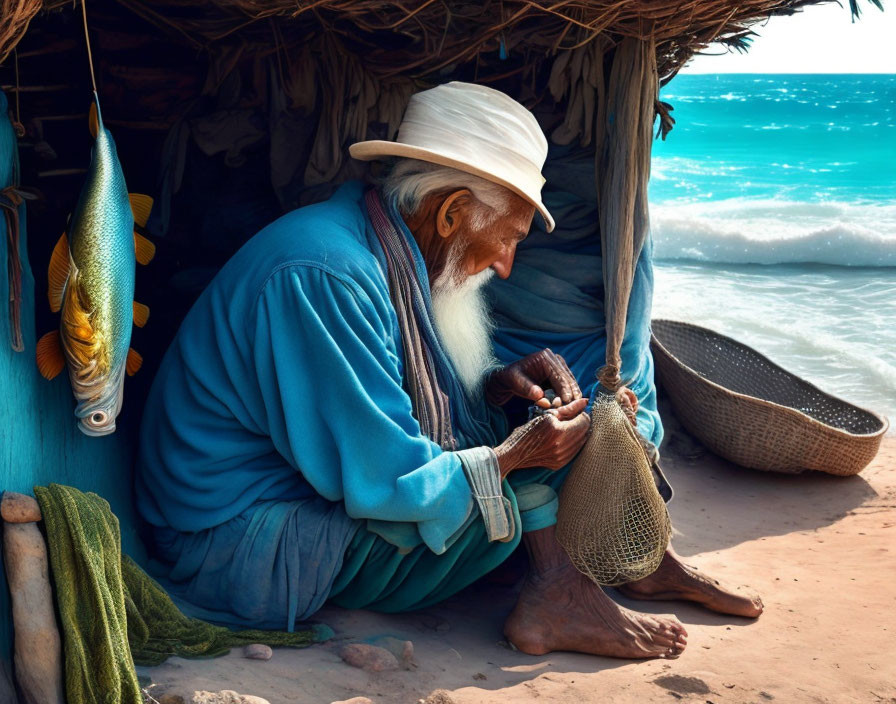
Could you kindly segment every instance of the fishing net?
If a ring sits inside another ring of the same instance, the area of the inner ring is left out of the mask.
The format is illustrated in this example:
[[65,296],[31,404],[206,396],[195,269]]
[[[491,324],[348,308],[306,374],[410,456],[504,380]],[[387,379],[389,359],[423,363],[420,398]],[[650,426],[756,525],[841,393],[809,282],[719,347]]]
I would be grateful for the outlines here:
[[652,573],[660,564],[670,537],[670,521],[665,504],[657,488],[645,449],[620,404],[614,396],[600,396],[593,405],[591,435],[574,461],[561,492],[557,526],[557,538],[579,570],[598,584],[611,586],[638,580]]

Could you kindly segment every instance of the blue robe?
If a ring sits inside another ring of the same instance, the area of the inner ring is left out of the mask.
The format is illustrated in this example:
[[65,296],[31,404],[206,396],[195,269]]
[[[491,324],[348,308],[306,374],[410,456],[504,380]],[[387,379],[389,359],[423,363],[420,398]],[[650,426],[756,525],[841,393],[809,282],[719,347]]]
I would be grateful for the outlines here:
[[[150,527],[156,556],[169,565],[166,585],[175,595],[202,609],[192,613],[236,624],[284,629],[315,612],[329,595],[348,546],[359,531],[375,534],[404,555],[417,549],[444,554],[479,517],[464,469],[464,451],[448,453],[421,433],[402,383],[402,352],[396,316],[358,182],[344,185],[330,200],[285,215],[255,236],[226,264],[189,312],[162,362],[148,398],[141,430],[137,477],[137,508]],[[519,541],[519,531],[503,550],[508,551]]]
[[[348,183],[328,201],[287,214],[257,234],[224,267],[191,309],[162,363],[145,407],[138,461],[137,506],[150,528],[155,555],[168,565],[164,583],[189,614],[243,627],[288,628],[314,613],[329,597],[341,605],[395,611],[417,608],[444,599],[501,563],[519,543],[521,533],[551,525],[556,512],[556,493],[567,473],[535,469],[516,471],[502,484],[516,530],[507,542],[490,541],[465,474],[464,452],[445,452],[421,433],[402,383],[402,347],[378,245],[365,210],[360,183]],[[508,362],[549,345],[565,356],[585,392],[593,392],[593,374],[604,358],[600,251],[593,198],[580,155],[560,151],[557,178],[570,168],[576,184],[546,189],[545,200],[558,217],[556,236],[536,231],[522,247],[511,279],[492,287],[499,324],[495,350]],[[651,269],[648,249],[639,262],[622,356],[641,404],[639,426],[654,443],[659,440],[648,332]],[[486,445],[498,444],[505,429],[497,422]],[[422,258],[405,227],[419,265]]]
[[[537,216],[530,235],[519,245],[509,280],[494,280],[489,289],[496,321],[495,350],[502,362],[509,363],[547,347],[564,357],[577,379],[584,394],[592,397],[601,390],[595,373],[605,363],[606,347],[605,322],[603,308],[604,293],[593,151],[575,146],[551,145],[543,172],[547,180],[542,193],[543,200],[556,221],[556,229],[548,234]],[[621,375],[639,399],[638,431],[658,447],[662,440],[663,429],[657,409],[652,356],[650,352],[650,321],[653,286],[652,241],[648,239],[636,265],[621,353],[622,365]]]

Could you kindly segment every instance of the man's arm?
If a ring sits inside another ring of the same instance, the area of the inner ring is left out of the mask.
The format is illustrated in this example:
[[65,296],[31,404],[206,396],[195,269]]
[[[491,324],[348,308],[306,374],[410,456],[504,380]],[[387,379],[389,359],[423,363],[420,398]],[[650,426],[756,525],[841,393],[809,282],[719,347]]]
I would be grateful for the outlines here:
[[474,449],[448,453],[422,434],[403,386],[396,346],[401,343],[392,339],[390,317],[391,303],[374,291],[369,295],[350,279],[315,266],[297,265],[280,270],[269,279],[259,296],[253,330],[253,359],[269,431],[277,450],[326,499],[344,502],[350,517],[414,523],[421,537],[434,552],[441,553],[475,508],[468,471],[477,464],[501,469],[497,482],[513,467],[555,465],[574,444],[576,452],[583,441],[582,420],[572,421],[556,415],[525,434],[527,442],[517,442],[514,435],[493,451],[498,462],[476,462],[487,455]]

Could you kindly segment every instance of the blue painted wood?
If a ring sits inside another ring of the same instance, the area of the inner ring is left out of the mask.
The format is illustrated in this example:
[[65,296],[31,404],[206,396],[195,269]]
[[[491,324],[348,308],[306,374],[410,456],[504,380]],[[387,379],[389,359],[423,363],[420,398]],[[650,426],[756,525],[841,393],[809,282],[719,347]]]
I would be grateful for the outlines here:
[[[123,548],[141,562],[145,554],[136,532],[132,496],[133,449],[125,433],[120,430],[110,436],[89,439],[78,430],[73,410],[75,404],[66,372],[49,383],[38,373],[35,361],[36,333],[34,319],[35,304],[48,306],[45,292],[40,292],[35,302],[34,280],[27,256],[25,225],[25,205],[20,208],[20,250],[22,254],[23,286],[22,323],[26,349],[22,352],[13,351],[9,342],[8,283],[6,272],[7,240],[5,220],[0,216],[0,366],[0,489],[32,494],[32,486],[56,482],[95,492],[109,501],[121,524]],[[0,189],[11,185],[17,169],[17,147],[14,133],[8,118],[6,96],[0,91]],[[5,575],[0,569],[0,658],[8,660],[11,641],[9,598]],[[52,237],[52,233],[37,233],[41,237]]]

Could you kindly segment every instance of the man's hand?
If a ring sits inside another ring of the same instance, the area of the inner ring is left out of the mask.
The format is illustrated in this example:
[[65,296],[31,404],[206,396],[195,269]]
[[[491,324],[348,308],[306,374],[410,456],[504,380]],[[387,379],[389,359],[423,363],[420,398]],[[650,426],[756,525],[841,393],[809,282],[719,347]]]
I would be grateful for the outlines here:
[[544,467],[555,470],[563,467],[576,455],[586,441],[591,423],[591,417],[584,412],[588,399],[580,398],[560,408],[553,408],[516,429],[504,442],[495,449],[502,478],[514,469],[530,467]]
[[575,378],[563,358],[548,349],[544,349],[492,373],[489,377],[486,387],[486,400],[495,405],[504,405],[514,396],[519,396],[530,400],[542,408],[550,408],[552,404],[545,397],[544,386],[552,388],[564,406],[581,398],[582,394]]
[[623,386],[618,389],[615,395],[617,400],[626,416],[634,427],[637,427],[636,415],[639,408],[637,396],[628,388]]

